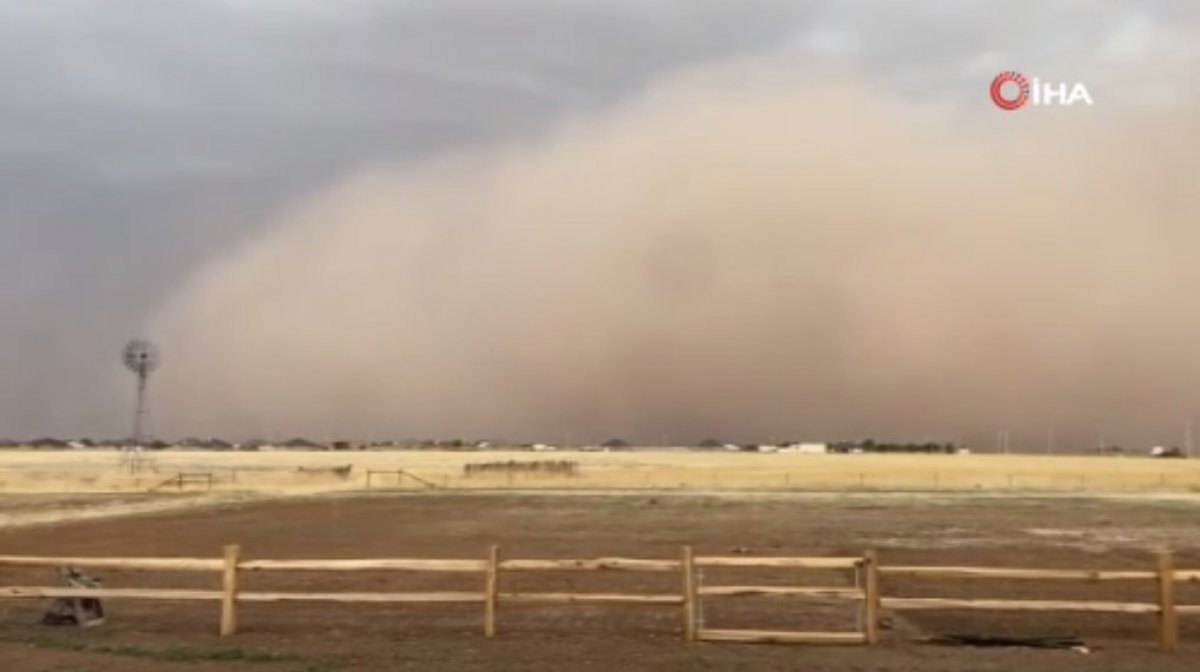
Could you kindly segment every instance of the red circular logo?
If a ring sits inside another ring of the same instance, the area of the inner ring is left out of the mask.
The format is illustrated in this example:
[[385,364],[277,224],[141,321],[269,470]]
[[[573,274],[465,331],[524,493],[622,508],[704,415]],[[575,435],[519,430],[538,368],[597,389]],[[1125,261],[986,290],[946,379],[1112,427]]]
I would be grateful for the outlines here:
[[[990,92],[991,97],[996,106],[1003,110],[1010,111],[1018,109],[1027,103],[1029,96],[1029,82],[1023,75],[1014,71],[1007,71],[996,76],[991,83]],[[1016,84],[1017,92],[1015,96],[1005,97],[1003,90],[1004,84]]]

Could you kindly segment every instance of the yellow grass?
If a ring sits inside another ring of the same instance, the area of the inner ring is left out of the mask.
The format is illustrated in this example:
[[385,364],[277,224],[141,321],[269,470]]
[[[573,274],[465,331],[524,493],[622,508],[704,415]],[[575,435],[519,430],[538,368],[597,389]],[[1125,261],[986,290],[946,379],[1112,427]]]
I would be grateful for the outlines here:
[[[977,455],[827,455],[660,451],[656,452],[402,451],[333,452],[303,451],[235,452],[168,451],[148,454],[148,463],[137,474],[121,469],[119,454],[109,451],[0,451],[0,493],[144,492],[180,472],[212,473],[216,492],[296,493],[366,489],[369,471],[404,470],[445,489],[598,489],[952,491],[1143,492],[1200,492],[1200,461],[1137,458]],[[469,463],[509,461],[569,460],[580,464],[578,476],[515,473],[465,477],[462,467]],[[377,473],[370,476],[372,489],[426,489],[411,477]],[[353,464],[349,479],[329,473],[303,473],[298,468],[315,469]],[[187,485],[183,491],[204,490],[204,485]]]

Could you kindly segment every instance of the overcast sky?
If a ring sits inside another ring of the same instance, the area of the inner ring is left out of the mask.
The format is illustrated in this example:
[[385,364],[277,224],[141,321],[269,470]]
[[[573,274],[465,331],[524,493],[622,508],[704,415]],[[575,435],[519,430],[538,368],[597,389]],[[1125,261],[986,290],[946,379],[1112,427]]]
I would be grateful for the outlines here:
[[[1200,4],[1188,1],[1084,1],[804,2],[785,0],[193,0],[11,0],[0,4],[0,417],[0,438],[42,435],[118,435],[127,432],[129,399],[113,388],[121,344],[144,328],[168,297],[199,270],[262,234],[302,197],[372,165],[415,164],[443,153],[538,137],[560,124],[620,105],[681,70],[767,54],[784,55],[800,68],[818,65],[846,70],[886,95],[979,125],[989,124],[986,84],[997,71],[1012,68],[1054,79],[1085,81],[1098,102],[1129,113],[1194,106],[1200,63]],[[168,367],[172,346],[163,342]]]

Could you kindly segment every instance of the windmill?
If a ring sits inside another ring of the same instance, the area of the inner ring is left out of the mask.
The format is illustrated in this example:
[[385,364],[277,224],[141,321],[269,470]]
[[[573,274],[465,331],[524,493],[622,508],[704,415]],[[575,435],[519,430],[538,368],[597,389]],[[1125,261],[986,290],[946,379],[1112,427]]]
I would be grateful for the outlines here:
[[131,471],[137,471],[140,464],[140,452],[148,439],[147,432],[150,414],[147,402],[147,384],[149,376],[157,367],[160,361],[158,348],[148,340],[135,339],[127,343],[122,352],[123,364],[137,376],[137,393],[131,444],[124,453],[122,463],[130,467]]

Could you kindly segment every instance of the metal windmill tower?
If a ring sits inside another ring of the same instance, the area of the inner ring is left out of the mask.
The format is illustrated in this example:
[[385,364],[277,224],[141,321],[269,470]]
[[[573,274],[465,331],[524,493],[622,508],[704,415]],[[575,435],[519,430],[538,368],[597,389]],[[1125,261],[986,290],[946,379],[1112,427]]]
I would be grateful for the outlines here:
[[157,347],[149,341],[141,339],[135,339],[127,343],[122,352],[123,364],[137,376],[137,394],[130,450],[126,450],[126,459],[122,462],[128,462],[132,470],[137,471],[139,453],[149,438],[146,430],[149,426],[150,414],[147,398],[147,385],[149,376],[157,367],[160,361],[160,356]]

